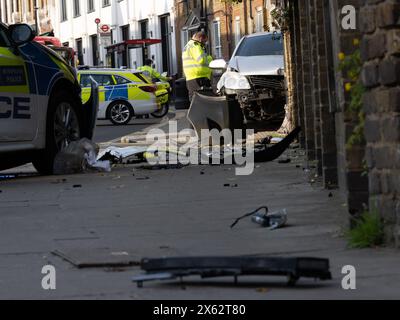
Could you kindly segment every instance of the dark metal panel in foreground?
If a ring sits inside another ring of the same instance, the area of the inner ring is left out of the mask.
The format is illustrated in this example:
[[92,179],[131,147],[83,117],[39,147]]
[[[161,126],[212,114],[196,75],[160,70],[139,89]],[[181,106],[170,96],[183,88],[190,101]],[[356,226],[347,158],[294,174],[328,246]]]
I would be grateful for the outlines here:
[[322,280],[327,280],[332,278],[329,269],[329,259],[313,258],[299,258],[291,257],[287,258],[277,257],[181,257],[177,258],[143,259],[140,267],[147,273],[133,277],[133,282],[137,282],[139,287],[142,287],[144,281],[163,280],[167,280],[181,278],[185,276],[198,275],[205,278],[228,276],[234,276],[236,282],[238,276],[265,275],[288,276],[288,285],[294,285],[300,277],[316,278]]

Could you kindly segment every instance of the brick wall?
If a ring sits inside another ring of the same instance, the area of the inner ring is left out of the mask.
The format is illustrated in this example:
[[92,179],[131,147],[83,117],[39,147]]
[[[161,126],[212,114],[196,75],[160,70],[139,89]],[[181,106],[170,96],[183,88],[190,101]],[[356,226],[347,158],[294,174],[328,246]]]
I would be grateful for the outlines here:
[[350,97],[344,90],[343,74],[338,69],[338,55],[341,51],[346,54],[354,53],[353,39],[361,37],[360,30],[342,30],[341,25],[341,7],[350,4],[358,10],[363,2],[358,0],[303,0],[293,1],[285,1],[292,6],[292,27],[291,32],[293,48],[285,53],[292,56],[292,60],[296,62],[294,75],[295,85],[289,99],[296,110],[298,124],[303,127],[303,133],[300,139],[301,146],[306,150],[307,159],[316,163],[317,171],[322,177],[324,186],[328,188],[338,186],[346,198],[349,211],[352,215],[359,215],[368,203],[368,181],[363,174],[363,162],[365,151],[365,145],[348,146],[347,142],[356,124],[356,118],[354,114],[348,112]]
[[385,221],[386,241],[400,246],[400,1],[392,0],[369,0],[361,10],[361,20],[360,27],[364,35],[362,41],[361,52],[364,63],[363,72],[363,81],[368,90],[364,96],[364,110],[366,115],[365,126],[365,137],[367,141],[367,161],[369,169],[370,199],[370,208],[376,208]]

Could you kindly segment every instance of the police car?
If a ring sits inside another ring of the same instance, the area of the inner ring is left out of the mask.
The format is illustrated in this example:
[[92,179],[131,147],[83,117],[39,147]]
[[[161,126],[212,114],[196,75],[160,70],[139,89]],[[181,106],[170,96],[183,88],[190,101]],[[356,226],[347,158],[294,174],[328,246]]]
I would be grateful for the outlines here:
[[78,72],[78,79],[82,88],[82,96],[83,102],[87,101],[91,93],[91,84],[94,80],[99,86],[99,106],[98,119],[108,119],[115,125],[125,125],[129,123],[134,116],[152,114],[158,112],[161,108],[161,98],[166,95],[168,101],[168,92],[163,88],[159,89],[144,77],[141,72],[124,69],[106,68],[99,69],[87,67],[82,67]]
[[39,172],[47,174],[52,173],[55,155],[70,143],[83,137],[92,138],[96,115],[96,100],[95,96],[84,106],[81,100],[81,89],[76,77],[75,71],[62,58],[49,48],[33,41],[35,35],[29,25],[23,24],[18,24],[7,26],[0,22],[0,170],[25,163],[31,162]]

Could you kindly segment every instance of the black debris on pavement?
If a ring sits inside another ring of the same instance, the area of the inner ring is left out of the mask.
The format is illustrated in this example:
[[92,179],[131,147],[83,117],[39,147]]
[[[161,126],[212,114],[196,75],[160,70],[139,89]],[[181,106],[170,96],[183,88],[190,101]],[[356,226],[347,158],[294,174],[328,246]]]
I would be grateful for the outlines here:
[[136,180],[148,180],[151,178],[147,177],[140,177],[136,178]]
[[82,185],[78,184],[77,185],[73,185],[73,188],[82,188]]
[[297,137],[301,131],[301,127],[297,127],[288,135],[284,139],[278,143],[274,144],[273,146],[269,147],[265,145],[261,148],[255,148],[254,159],[256,163],[273,161],[280,157],[290,145]]
[[147,170],[168,170],[181,169],[187,166],[179,163],[177,164],[167,164],[149,165],[145,165],[138,167],[138,169]]
[[289,286],[294,286],[300,278],[304,277],[325,280],[332,280],[329,259],[313,258],[279,257],[239,256],[237,257],[184,257],[172,258],[150,259],[143,259],[141,263],[141,269],[147,273],[138,275],[133,277],[132,281],[137,283],[138,288],[142,288],[145,281],[166,280],[173,280],[178,279],[182,282],[183,277],[198,275],[202,278],[225,277],[234,277],[234,284],[238,284],[238,276],[251,276],[255,275],[260,276],[265,275],[272,276],[287,276]]
[[238,184],[224,184],[224,188],[225,187],[237,188],[238,186]]
[[273,137],[271,136],[269,136],[263,139],[258,143],[262,144],[267,145],[271,143]]

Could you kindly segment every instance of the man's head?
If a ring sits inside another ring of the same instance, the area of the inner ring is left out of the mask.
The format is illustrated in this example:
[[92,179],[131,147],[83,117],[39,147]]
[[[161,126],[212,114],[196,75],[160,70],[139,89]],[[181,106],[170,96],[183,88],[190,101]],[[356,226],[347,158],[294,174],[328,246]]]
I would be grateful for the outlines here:
[[198,31],[200,32],[197,32],[193,35],[192,40],[197,41],[203,44],[204,46],[207,43],[208,39],[208,38],[207,34],[203,31]]
[[145,61],[145,65],[148,66],[152,66],[153,62],[152,59],[146,59]]

